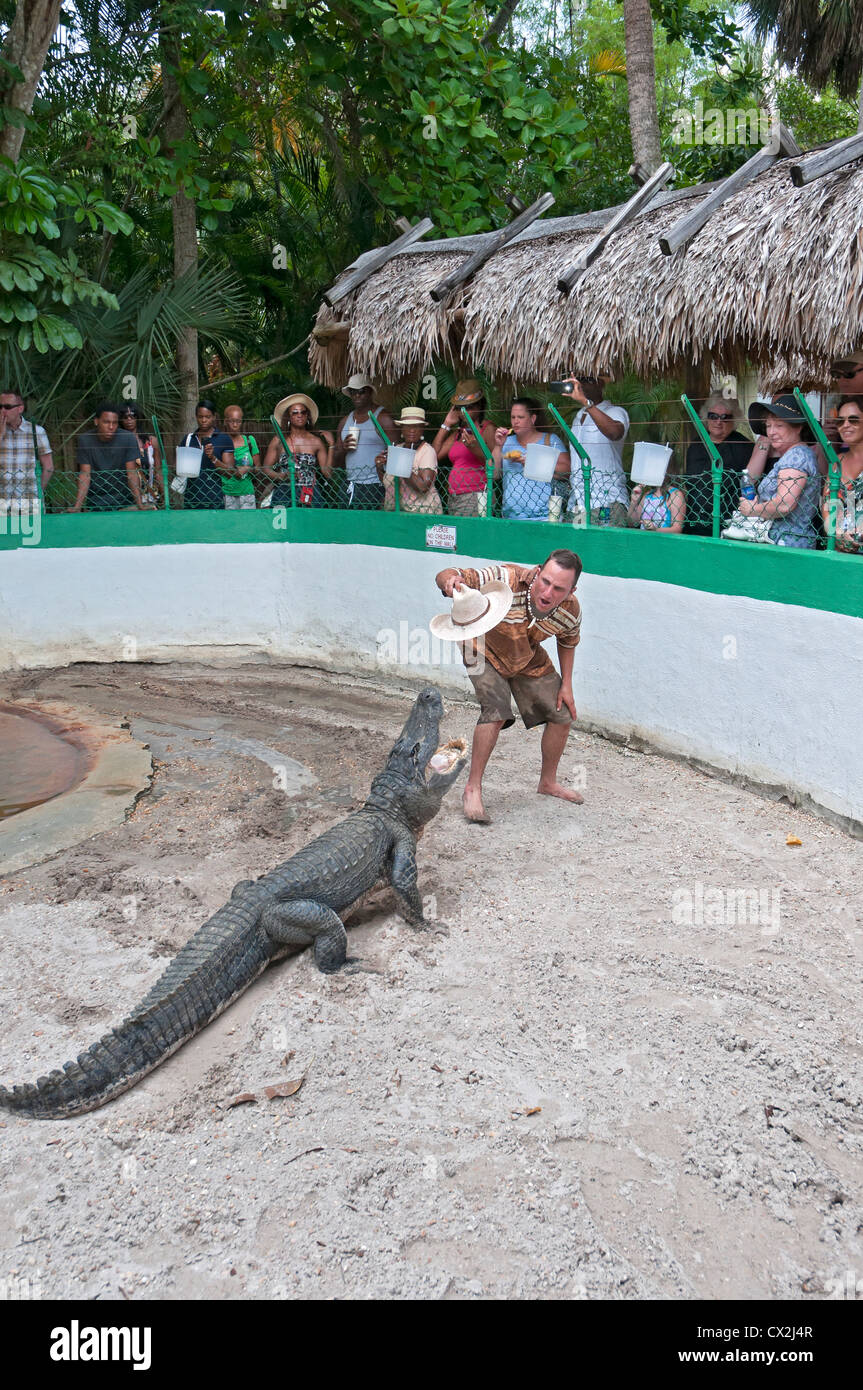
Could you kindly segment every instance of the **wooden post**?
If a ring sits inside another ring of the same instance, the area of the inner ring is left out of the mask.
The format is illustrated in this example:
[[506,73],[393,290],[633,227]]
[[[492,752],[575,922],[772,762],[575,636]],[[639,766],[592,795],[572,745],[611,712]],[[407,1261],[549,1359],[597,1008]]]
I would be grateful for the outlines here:
[[693,211],[677,223],[664,235],[658,239],[662,255],[669,256],[690,241],[705,224],[716,210],[731,196],[746,186],[774,163],[780,154],[792,155],[799,154],[800,150],[790,130],[780,122],[769,143],[764,146],[731,175]]
[[310,336],[319,344],[331,343],[335,341],[348,341],[350,330],[350,325],[348,321],[339,321],[339,322],[317,326],[312,331]]
[[816,179],[839,169],[849,162],[863,155],[863,133],[859,133],[839,142],[828,149],[809,156],[802,164],[793,164],[790,169],[791,182],[797,187],[801,187]]
[[433,229],[435,224],[429,218],[424,218],[395,241],[379,249],[367,258],[363,266],[346,275],[322,295],[323,300],[330,308],[349,294],[402,250],[411,245]]
[[555,201],[553,194],[545,193],[506,227],[489,235],[481,247],[434,286],[430,291],[433,301],[439,303],[447,299],[456,287],[471,277],[483,264],[552,206]]
[[666,161],[655,172],[615,214],[602,231],[561,275],[557,282],[558,291],[568,295],[593,261],[598,257],[613,233],[647,207],[653,198],[665,185],[673,172],[673,166]]

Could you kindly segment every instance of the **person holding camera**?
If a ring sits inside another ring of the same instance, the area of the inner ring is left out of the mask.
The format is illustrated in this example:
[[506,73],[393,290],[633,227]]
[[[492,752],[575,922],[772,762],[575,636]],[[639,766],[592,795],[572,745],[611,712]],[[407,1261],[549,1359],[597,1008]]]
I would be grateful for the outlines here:
[[[568,378],[560,385],[579,407],[571,427],[572,433],[588,454],[592,466],[590,478],[591,525],[627,526],[629,500],[622,461],[623,446],[630,424],[627,410],[605,399],[605,388],[612,378],[604,374]],[[570,445],[571,467],[571,485],[567,519],[576,525],[583,524],[585,513],[584,484],[581,461],[575,449]]]

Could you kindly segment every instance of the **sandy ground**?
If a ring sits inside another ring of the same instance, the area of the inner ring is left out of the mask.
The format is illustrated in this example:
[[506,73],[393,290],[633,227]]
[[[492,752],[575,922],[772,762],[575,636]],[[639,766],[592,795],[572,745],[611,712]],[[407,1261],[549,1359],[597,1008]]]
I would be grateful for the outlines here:
[[[307,953],[275,966],[223,1016],[137,1087],[102,1110],[67,1122],[0,1122],[0,1275],[6,1288],[53,1298],[830,1298],[863,1293],[863,1107],[860,1090],[863,843],[806,814],[675,763],[573,733],[563,771],[586,795],[583,808],[535,797],[539,733],[505,733],[486,780],[493,828],[467,827],[453,795],[420,844],[420,885],[438,930],[418,935],[385,908],[350,934],[361,971],[321,977]],[[5,699],[62,698],[127,721],[155,757],[155,781],[125,824],[50,862],[0,881],[0,1078],[29,1081],[88,1046],[144,994],[171,955],[241,879],[264,872],[359,804],[413,698],[295,670],[120,665],[20,675],[5,681]],[[445,734],[471,735],[471,706],[449,705]],[[293,1097],[265,1100],[265,1085],[303,1081]],[[223,1108],[239,1092],[256,1093],[256,1102]]]

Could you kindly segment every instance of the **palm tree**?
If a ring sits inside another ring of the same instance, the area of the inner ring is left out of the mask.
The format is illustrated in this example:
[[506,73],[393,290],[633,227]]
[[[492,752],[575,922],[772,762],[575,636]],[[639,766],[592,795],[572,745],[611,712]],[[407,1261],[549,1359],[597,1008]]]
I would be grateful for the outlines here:
[[831,82],[845,99],[859,98],[858,131],[863,130],[863,0],[747,0],[747,8],[760,38],[773,35],[779,60],[796,69],[802,77],[819,91]]
[[629,115],[635,171],[645,179],[658,168],[661,162],[660,135],[656,91],[653,22],[649,0],[623,0]]

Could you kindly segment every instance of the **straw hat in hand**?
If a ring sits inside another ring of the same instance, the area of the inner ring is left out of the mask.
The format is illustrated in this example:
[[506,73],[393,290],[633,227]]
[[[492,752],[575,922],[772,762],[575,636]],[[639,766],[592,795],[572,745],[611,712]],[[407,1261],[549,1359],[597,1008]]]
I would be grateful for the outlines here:
[[438,615],[431,619],[430,628],[433,635],[443,641],[464,642],[480,636],[497,626],[507,614],[513,602],[513,592],[505,582],[491,581],[478,590],[457,582],[453,590],[451,613]]

